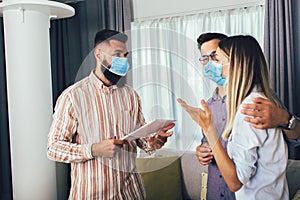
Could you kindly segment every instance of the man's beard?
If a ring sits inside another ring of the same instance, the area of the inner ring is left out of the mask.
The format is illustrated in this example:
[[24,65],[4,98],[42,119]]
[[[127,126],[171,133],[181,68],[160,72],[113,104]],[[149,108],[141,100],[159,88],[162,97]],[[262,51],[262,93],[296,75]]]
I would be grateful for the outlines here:
[[109,68],[108,64],[106,60],[103,60],[101,67],[101,70],[106,79],[110,81],[113,85],[116,85],[118,82],[122,77],[122,76],[117,75],[113,73],[108,70]]

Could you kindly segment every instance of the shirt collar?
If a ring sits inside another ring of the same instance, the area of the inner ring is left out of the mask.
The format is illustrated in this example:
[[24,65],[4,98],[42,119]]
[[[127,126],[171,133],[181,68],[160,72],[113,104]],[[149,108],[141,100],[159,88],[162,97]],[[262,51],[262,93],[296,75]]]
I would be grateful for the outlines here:
[[94,70],[92,70],[89,76],[90,79],[92,83],[96,85],[99,89],[104,89],[105,87],[105,90],[112,91],[118,88],[117,85],[107,86],[96,76]]
[[219,88],[217,87],[214,91],[212,95],[212,100],[215,101],[221,100],[225,100],[227,95],[224,95],[223,99],[219,94]]

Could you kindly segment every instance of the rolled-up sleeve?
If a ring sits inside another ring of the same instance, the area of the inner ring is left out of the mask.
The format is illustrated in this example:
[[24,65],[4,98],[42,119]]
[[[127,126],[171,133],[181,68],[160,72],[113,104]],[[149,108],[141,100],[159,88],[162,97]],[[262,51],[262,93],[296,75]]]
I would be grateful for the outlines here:
[[228,153],[231,158],[235,164],[238,177],[241,183],[246,184],[256,172],[256,165],[258,158],[258,148],[263,144],[267,137],[267,133],[266,130],[261,130],[253,128],[250,124],[246,122],[242,118],[236,120],[234,125],[233,130],[229,139],[228,149]]
[[63,93],[59,98],[55,107],[55,111],[53,117],[53,121],[48,136],[47,155],[49,159],[60,162],[64,162],[68,163],[75,162],[80,162],[88,160],[93,158],[91,151],[91,144],[80,144],[72,143],[72,139],[76,132],[77,128],[77,122],[75,112],[70,98],[67,94]]

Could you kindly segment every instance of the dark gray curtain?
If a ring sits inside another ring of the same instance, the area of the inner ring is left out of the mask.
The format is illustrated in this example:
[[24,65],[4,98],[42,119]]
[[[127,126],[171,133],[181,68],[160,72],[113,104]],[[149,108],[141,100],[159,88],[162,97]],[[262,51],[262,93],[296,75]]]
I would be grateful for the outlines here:
[[[71,18],[52,21],[50,30],[52,79],[53,95],[53,104],[54,106],[58,96],[65,88],[74,83],[75,79],[79,80],[76,74],[80,73],[82,78],[90,73],[90,69],[84,69],[80,68],[83,60],[93,48],[94,36],[100,30],[105,28],[117,30],[122,32],[130,30],[131,16],[131,7],[130,0],[88,0],[81,2],[68,4],[75,8],[75,16]],[[56,168],[58,200],[67,199],[68,197],[70,186],[70,167],[68,164],[56,163]]]
[[11,168],[10,149],[9,134],[9,130],[7,100],[6,77],[5,59],[4,46],[3,20],[1,17],[0,22],[0,199],[3,199],[7,200],[12,199],[12,185]]
[[[86,1],[70,4],[75,10],[75,16],[65,19],[51,21],[50,38],[51,36],[51,60],[52,70],[53,92],[53,102],[55,103],[57,96],[68,86],[74,83],[79,70],[83,70],[84,69],[79,69],[84,59],[93,49],[94,35],[100,30],[106,28],[121,31],[125,31],[130,30],[131,17],[130,0],[90,0]],[[90,72],[83,72],[84,75],[88,75]]]
[[[300,46],[299,42],[300,32],[299,14],[300,4],[298,0],[265,0],[265,6],[266,10],[265,17],[265,37],[264,46],[265,54],[270,66],[270,75],[272,88],[291,113],[294,113],[298,116],[300,116],[300,106],[298,102],[300,101],[300,71],[299,67],[300,61]],[[294,141],[288,141],[289,159],[300,159],[300,145]]]
[[292,12],[293,14],[293,23],[294,43],[294,50],[295,60],[294,67],[295,65],[294,73],[295,73],[293,77],[294,77],[295,90],[293,92],[295,102],[294,103],[294,111],[299,117],[300,115],[300,77],[300,30],[300,1],[298,0],[293,0]]
[[270,66],[270,71],[271,85],[274,90],[290,111],[293,111],[295,107],[295,76],[295,56],[294,47],[293,18],[293,12],[292,8],[293,4],[292,0],[266,0],[265,4],[266,10],[265,17],[265,37],[264,44],[265,54]]

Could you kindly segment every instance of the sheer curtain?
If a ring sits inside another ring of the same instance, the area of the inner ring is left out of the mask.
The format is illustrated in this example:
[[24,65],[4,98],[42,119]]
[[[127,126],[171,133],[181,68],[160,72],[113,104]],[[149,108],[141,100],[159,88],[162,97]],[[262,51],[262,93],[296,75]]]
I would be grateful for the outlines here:
[[131,26],[132,54],[132,86],[136,89],[140,96],[145,117],[148,122],[157,118],[165,118],[177,120],[174,132],[175,136],[171,137],[167,147],[181,151],[188,150],[194,150],[196,145],[198,145],[202,136],[201,131],[198,127],[183,110],[176,101],[176,98],[182,98],[192,105],[200,107],[200,100],[209,98],[216,85],[207,79],[203,77],[203,68],[198,60],[199,56],[196,40],[199,35],[204,32],[220,32],[228,35],[245,34],[249,34],[255,37],[261,45],[263,44],[264,22],[264,5],[250,7],[218,11],[170,18],[133,22]]

